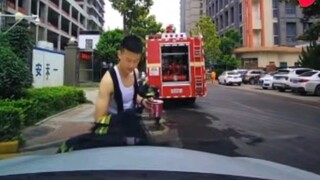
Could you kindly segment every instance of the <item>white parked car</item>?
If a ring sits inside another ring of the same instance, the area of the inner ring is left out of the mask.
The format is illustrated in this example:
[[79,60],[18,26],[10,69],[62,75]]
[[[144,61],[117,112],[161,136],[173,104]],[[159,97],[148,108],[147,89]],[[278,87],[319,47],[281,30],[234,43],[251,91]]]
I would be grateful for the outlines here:
[[290,79],[290,85],[293,91],[302,94],[308,94],[306,93],[314,94],[320,96],[320,71],[313,70],[315,71],[309,71],[302,74],[296,78],[294,78]]
[[236,84],[240,86],[242,82],[242,79],[240,74],[232,71],[226,71],[222,73],[218,78],[218,82],[219,84],[223,84],[227,85]]
[[274,72],[270,72],[262,76],[259,80],[259,85],[264,89],[275,89],[275,87],[273,85],[273,79],[274,75],[278,72],[276,71]]
[[281,92],[283,92],[287,89],[291,89],[290,84],[290,79],[298,77],[301,74],[305,72],[312,71],[312,69],[308,68],[284,68],[286,69],[282,69],[278,70],[277,74],[275,75],[274,76],[273,82],[273,86]]
[[243,78],[244,74],[249,70],[245,69],[236,69],[232,71],[239,74],[240,74],[241,78]]

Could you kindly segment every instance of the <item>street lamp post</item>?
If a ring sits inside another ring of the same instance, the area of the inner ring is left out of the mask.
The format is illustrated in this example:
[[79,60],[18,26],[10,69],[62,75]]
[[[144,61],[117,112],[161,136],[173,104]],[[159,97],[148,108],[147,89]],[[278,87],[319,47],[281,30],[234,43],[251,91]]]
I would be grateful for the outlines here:
[[[3,33],[5,34],[9,32],[11,30],[24,19],[32,19],[37,26],[40,22],[39,16],[38,15],[34,15],[28,16],[23,14],[19,12],[17,12],[17,13],[13,15],[14,14],[2,14],[0,11],[0,20],[2,16],[3,17],[15,17],[16,22],[14,23],[16,24],[12,25],[6,32]],[[2,25],[0,21],[0,30],[2,29]]]

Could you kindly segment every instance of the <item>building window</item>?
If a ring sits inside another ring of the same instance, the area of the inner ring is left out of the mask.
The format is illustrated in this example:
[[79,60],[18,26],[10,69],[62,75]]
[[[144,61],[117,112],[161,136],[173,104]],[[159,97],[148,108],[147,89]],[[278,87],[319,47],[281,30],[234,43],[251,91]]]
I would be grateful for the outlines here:
[[279,26],[278,23],[273,23],[273,31],[274,35],[279,35],[279,28],[278,30]]
[[278,17],[279,7],[278,9],[279,5],[279,0],[274,0],[272,1],[273,13],[273,17],[276,18]]
[[304,32],[308,30],[313,24],[312,22],[304,22],[303,25],[303,30]]
[[225,14],[225,19],[224,17],[225,23],[224,27],[225,26],[226,28],[229,24],[228,20],[229,22],[229,18],[228,11],[226,11]]
[[279,0],[272,0],[272,5],[273,9],[278,9],[279,5]]
[[86,39],[85,42],[85,48],[88,49],[93,49],[93,40],[91,39]]
[[243,58],[242,61],[242,67],[248,69],[258,68],[258,59],[256,58]]
[[244,27],[240,26],[239,31],[241,39],[240,40],[241,45],[243,45],[243,28]]
[[287,62],[280,62],[280,68],[287,68]]
[[279,36],[274,36],[274,43],[275,45],[279,45],[280,43]]
[[214,16],[215,14],[215,8],[214,4],[212,4],[211,9],[211,15]]
[[231,18],[231,23],[234,23],[234,7],[231,7],[231,16],[230,14]]
[[279,39],[279,27],[278,23],[273,23],[273,28],[274,42],[275,45],[279,45],[280,44]]
[[290,3],[285,3],[285,11],[287,15],[295,15],[296,13],[296,6],[294,4]]
[[242,22],[242,3],[240,1],[239,6],[239,21]]
[[220,15],[219,26],[220,24],[220,30],[224,28],[224,24],[223,17],[224,16]]
[[295,23],[289,22],[291,23],[287,23],[286,26],[286,35],[287,43],[291,44],[296,42],[297,30],[296,23]]
[[216,15],[219,11],[219,7],[218,0],[216,0],[215,3],[216,10],[215,8],[215,13]]

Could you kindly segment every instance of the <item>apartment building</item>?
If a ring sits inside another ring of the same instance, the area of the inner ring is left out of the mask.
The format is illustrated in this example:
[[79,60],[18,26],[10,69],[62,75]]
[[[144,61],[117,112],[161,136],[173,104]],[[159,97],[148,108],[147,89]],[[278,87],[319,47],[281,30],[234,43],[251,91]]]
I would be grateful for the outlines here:
[[[103,8],[104,4],[103,0],[81,0],[77,1],[73,0],[4,0],[2,6],[4,8],[2,11],[7,14],[14,14],[18,12],[28,15],[34,14],[39,16],[41,22],[37,25],[31,21],[30,26],[36,42],[41,41],[47,41],[53,43],[55,49],[59,50],[63,50],[71,37],[78,38],[80,31],[93,30],[102,30],[104,23],[103,16],[104,12]],[[14,18],[6,18],[8,23],[14,21]]]
[[104,0],[76,0],[76,1],[82,9],[84,9],[85,13],[86,11],[88,15],[87,22],[87,26],[86,26],[88,30],[102,30],[104,23],[104,7],[105,3]]
[[180,26],[181,32],[185,32],[188,33],[193,29],[194,29],[197,22],[200,18],[202,16],[205,14],[205,4],[203,0],[180,0]]
[[301,34],[309,27],[311,23],[301,21],[303,16],[300,8],[289,3],[280,2],[279,0],[204,0],[206,4],[206,14],[212,18],[216,25],[218,33],[221,35],[227,30],[231,28],[238,29],[242,35],[243,47],[236,49],[235,54],[241,59],[243,68],[263,68],[269,65],[275,65],[279,67],[295,66],[302,48],[295,48],[295,45],[303,44],[303,42],[297,40],[297,36]]

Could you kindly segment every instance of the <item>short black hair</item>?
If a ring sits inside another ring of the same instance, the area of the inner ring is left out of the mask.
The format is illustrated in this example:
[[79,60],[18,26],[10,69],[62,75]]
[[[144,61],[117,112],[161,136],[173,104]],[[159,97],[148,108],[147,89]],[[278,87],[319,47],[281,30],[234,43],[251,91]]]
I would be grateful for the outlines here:
[[135,53],[141,54],[143,50],[143,45],[141,39],[137,36],[133,35],[129,35],[125,37],[124,38],[121,43],[120,46],[120,50],[121,50],[125,49]]

